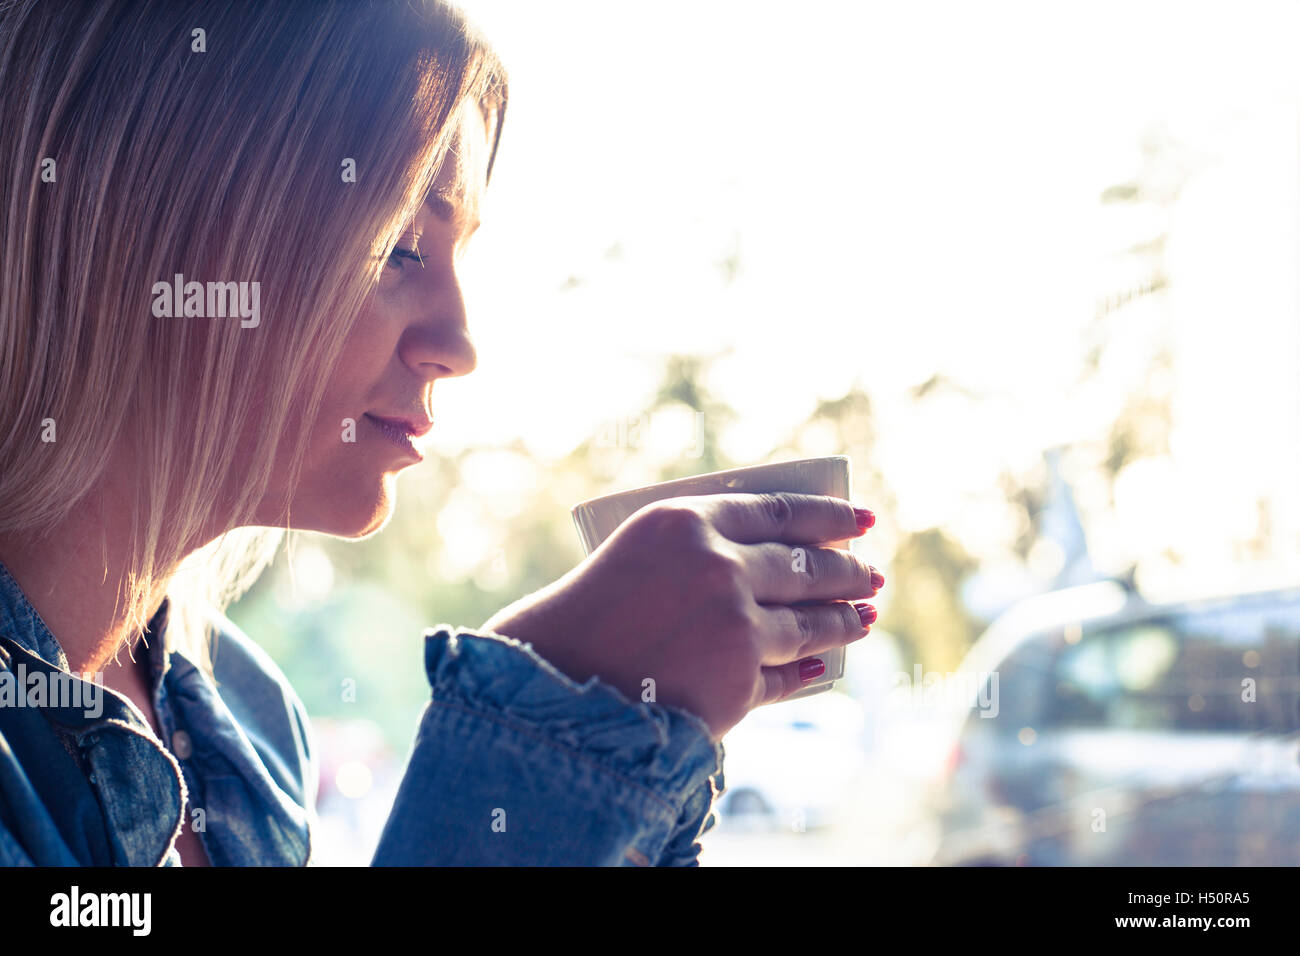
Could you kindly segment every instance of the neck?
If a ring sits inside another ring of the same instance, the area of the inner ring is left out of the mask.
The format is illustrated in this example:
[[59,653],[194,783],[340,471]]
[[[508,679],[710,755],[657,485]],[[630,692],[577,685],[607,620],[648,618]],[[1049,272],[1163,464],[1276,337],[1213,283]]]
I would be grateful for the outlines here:
[[[125,587],[130,557],[129,525],[130,504],[121,485],[108,478],[88,494],[57,525],[34,532],[19,532],[0,535],[0,561],[10,570],[26,596],[64,650],[72,672],[112,673],[122,666],[128,666],[143,633],[127,619]],[[164,569],[148,599],[147,616],[152,615],[162,603],[174,569]],[[121,474],[110,467],[105,475]],[[123,648],[129,653],[117,659]]]

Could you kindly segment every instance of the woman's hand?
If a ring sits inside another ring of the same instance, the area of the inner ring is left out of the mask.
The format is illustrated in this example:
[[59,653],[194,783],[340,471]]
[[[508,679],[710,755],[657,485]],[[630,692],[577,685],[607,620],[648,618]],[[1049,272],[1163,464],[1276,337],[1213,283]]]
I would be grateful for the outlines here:
[[875,595],[884,577],[848,551],[817,545],[857,537],[870,525],[870,514],[834,497],[779,493],[688,496],[651,503],[627,519],[599,548],[564,577],[498,612],[482,628],[529,644],[560,671],[581,684],[594,674],[637,701],[650,678],[657,702],[680,707],[702,718],[717,740],[756,706],[779,700],[803,688],[798,662],[864,637],[875,610],[843,602]]

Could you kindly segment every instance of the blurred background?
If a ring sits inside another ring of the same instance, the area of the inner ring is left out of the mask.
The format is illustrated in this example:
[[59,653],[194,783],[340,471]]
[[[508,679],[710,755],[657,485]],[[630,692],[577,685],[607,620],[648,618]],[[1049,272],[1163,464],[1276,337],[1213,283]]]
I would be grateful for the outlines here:
[[464,277],[480,368],[437,387],[429,459],[401,475],[397,516],[381,534],[357,544],[302,534],[230,613],[286,670],[311,712],[322,751],[322,861],[365,865],[382,829],[427,695],[420,630],[437,622],[476,627],[502,606],[560,576],[582,558],[569,507],[595,495],[721,468],[828,454],[852,457],[854,500],[876,511],[878,525],[854,546],[888,577],[871,636],[850,649],[847,678],[831,693],[756,711],[730,734],[719,825],[703,837],[702,864],[1247,864],[1300,862],[1300,572],[1300,65],[1296,3],[1088,3],[663,2],[643,4],[477,0],[463,4],[503,54],[512,82],[498,165]]

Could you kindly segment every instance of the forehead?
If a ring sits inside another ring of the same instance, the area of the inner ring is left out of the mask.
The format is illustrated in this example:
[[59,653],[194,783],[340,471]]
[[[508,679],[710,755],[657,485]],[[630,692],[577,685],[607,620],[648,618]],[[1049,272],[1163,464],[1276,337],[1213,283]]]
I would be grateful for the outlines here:
[[489,122],[477,104],[468,101],[462,105],[453,121],[453,135],[425,204],[426,210],[445,219],[450,207],[471,222],[476,222],[482,194],[486,187],[486,175],[489,150],[488,136]]

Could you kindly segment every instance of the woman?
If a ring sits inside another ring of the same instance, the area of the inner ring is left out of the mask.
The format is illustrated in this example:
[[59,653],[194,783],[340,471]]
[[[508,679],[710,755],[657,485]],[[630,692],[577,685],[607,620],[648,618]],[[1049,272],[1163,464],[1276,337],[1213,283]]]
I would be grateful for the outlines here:
[[[14,2],[0,7],[0,211],[0,679],[0,776],[0,861],[8,864],[221,865],[309,863],[317,770],[301,701],[269,658],[219,611],[265,567],[287,527],[355,539],[379,530],[392,514],[395,474],[420,458],[411,440],[427,431],[433,382],[470,373],[476,361],[457,275],[495,159],[507,100],[504,68],[458,12],[439,3]],[[433,693],[374,863],[693,863],[712,799],[722,783],[721,736],[754,706],[783,698],[819,672],[815,655],[864,636],[875,611],[846,602],[874,594],[884,579],[849,553],[811,546],[864,533],[872,516],[835,498],[717,495],[645,508],[570,574],[471,630],[442,626],[425,632],[425,663]],[[810,575],[791,573],[790,545],[808,546]],[[654,678],[658,699],[641,701],[643,679]]]

